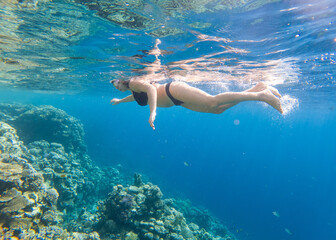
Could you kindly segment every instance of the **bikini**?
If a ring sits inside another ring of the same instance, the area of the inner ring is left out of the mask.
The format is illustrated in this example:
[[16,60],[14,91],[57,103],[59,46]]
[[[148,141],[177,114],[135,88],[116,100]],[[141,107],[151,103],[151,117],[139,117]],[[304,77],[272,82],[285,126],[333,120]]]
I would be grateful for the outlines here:
[[[148,103],[148,96],[146,92],[136,92],[132,91],[133,96],[136,102],[141,106],[146,106]],[[167,84],[166,83],[165,89],[166,93],[169,98],[174,104],[174,105],[178,106],[184,103],[184,102],[177,99],[172,96],[169,89],[171,82]]]
[[166,83],[165,90],[167,95],[173,103],[177,106],[178,106],[184,103],[184,102],[177,99],[172,96],[169,90],[169,88],[172,82],[171,82],[167,84]]
[[146,92],[136,92],[132,91],[133,96],[136,102],[141,106],[146,106],[148,103],[148,96]]

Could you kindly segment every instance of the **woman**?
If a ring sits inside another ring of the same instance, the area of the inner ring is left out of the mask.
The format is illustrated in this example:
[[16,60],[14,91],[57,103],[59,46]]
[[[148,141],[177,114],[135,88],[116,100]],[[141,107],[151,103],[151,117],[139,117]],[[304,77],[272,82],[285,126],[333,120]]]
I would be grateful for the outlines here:
[[270,105],[281,113],[283,113],[280,100],[281,95],[276,89],[263,83],[259,83],[255,86],[243,92],[229,92],[223,93],[213,96],[199,89],[190,86],[182,82],[173,82],[165,84],[152,83],[145,80],[133,79],[127,81],[117,80],[110,81],[118,90],[123,92],[129,90],[133,93],[132,94],[122,99],[113,98],[110,103],[114,105],[121,103],[136,101],[139,105],[144,106],[148,104],[150,108],[149,124],[155,131],[154,123],[156,115],[156,107],[164,107],[181,106],[194,111],[219,114],[231,107],[243,101],[261,101]]

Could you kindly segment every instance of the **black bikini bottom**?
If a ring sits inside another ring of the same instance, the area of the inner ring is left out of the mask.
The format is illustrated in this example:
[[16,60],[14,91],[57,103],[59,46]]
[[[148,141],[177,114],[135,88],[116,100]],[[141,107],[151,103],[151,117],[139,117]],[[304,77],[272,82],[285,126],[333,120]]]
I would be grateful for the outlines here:
[[168,96],[175,105],[180,105],[184,103],[183,101],[178,100],[172,96],[169,90],[169,89],[171,82],[167,84],[166,84],[165,88],[167,96]]

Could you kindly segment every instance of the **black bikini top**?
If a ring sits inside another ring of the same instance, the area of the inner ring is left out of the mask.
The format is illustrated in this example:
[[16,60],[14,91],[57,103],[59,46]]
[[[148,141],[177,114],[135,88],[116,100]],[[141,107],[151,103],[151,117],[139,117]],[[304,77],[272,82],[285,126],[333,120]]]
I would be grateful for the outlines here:
[[148,96],[146,92],[136,92],[132,91],[133,96],[136,102],[141,106],[146,106],[148,103]]

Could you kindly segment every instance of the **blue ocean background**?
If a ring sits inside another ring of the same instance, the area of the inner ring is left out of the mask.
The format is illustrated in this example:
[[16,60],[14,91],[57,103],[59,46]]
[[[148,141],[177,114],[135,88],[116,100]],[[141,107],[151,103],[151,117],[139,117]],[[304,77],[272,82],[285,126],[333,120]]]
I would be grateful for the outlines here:
[[[231,45],[237,48],[248,50],[247,54],[228,53],[229,66],[239,65],[239,61],[256,62],[283,60],[286,64],[280,66],[277,73],[280,79],[286,77],[287,81],[273,83],[289,101],[285,103],[286,115],[280,115],[273,109],[260,103],[250,102],[242,103],[220,115],[213,115],[193,112],[181,107],[157,110],[156,132],[148,126],[149,109],[133,103],[112,106],[108,103],[112,97],[122,98],[126,95],[117,91],[109,83],[115,71],[130,73],[128,66],[120,56],[132,56],[142,50],[151,50],[156,38],[139,31],[125,29],[98,18],[90,11],[84,8],[95,20],[100,29],[90,36],[64,48],[77,56],[84,56],[89,60],[69,62],[67,67],[77,82],[61,89],[44,89],[43,78],[28,87],[5,85],[0,89],[0,100],[4,102],[16,102],[43,105],[47,104],[61,109],[81,120],[84,125],[89,154],[96,163],[103,166],[121,164],[126,171],[142,173],[154,183],[160,186],[165,196],[188,198],[196,205],[204,207],[223,222],[239,239],[254,240],[281,240],[292,239],[299,240],[336,239],[336,135],[335,52],[336,46],[335,1],[282,1],[265,5],[257,9],[245,12],[208,13],[189,15],[199,21],[204,20],[211,22],[213,27],[202,32],[211,36],[226,37],[235,40]],[[173,48],[173,53],[160,57],[163,64],[183,59],[189,59],[221,51],[221,47],[214,41],[195,42],[196,37],[192,34],[180,36],[169,36],[161,39],[160,49]],[[225,89],[219,80],[214,83],[203,82],[190,84],[213,94]],[[41,69],[23,72],[33,78]],[[121,48],[120,53],[105,50],[112,46]],[[239,85],[230,86],[230,90],[241,90],[245,88]],[[52,77],[60,78],[59,85],[63,85],[62,79],[66,72]],[[196,47],[184,48],[191,41]],[[260,68],[251,64],[250,68]],[[148,61],[154,60],[148,55]],[[129,41],[137,43],[128,45]],[[45,74],[46,79],[52,75]]]

